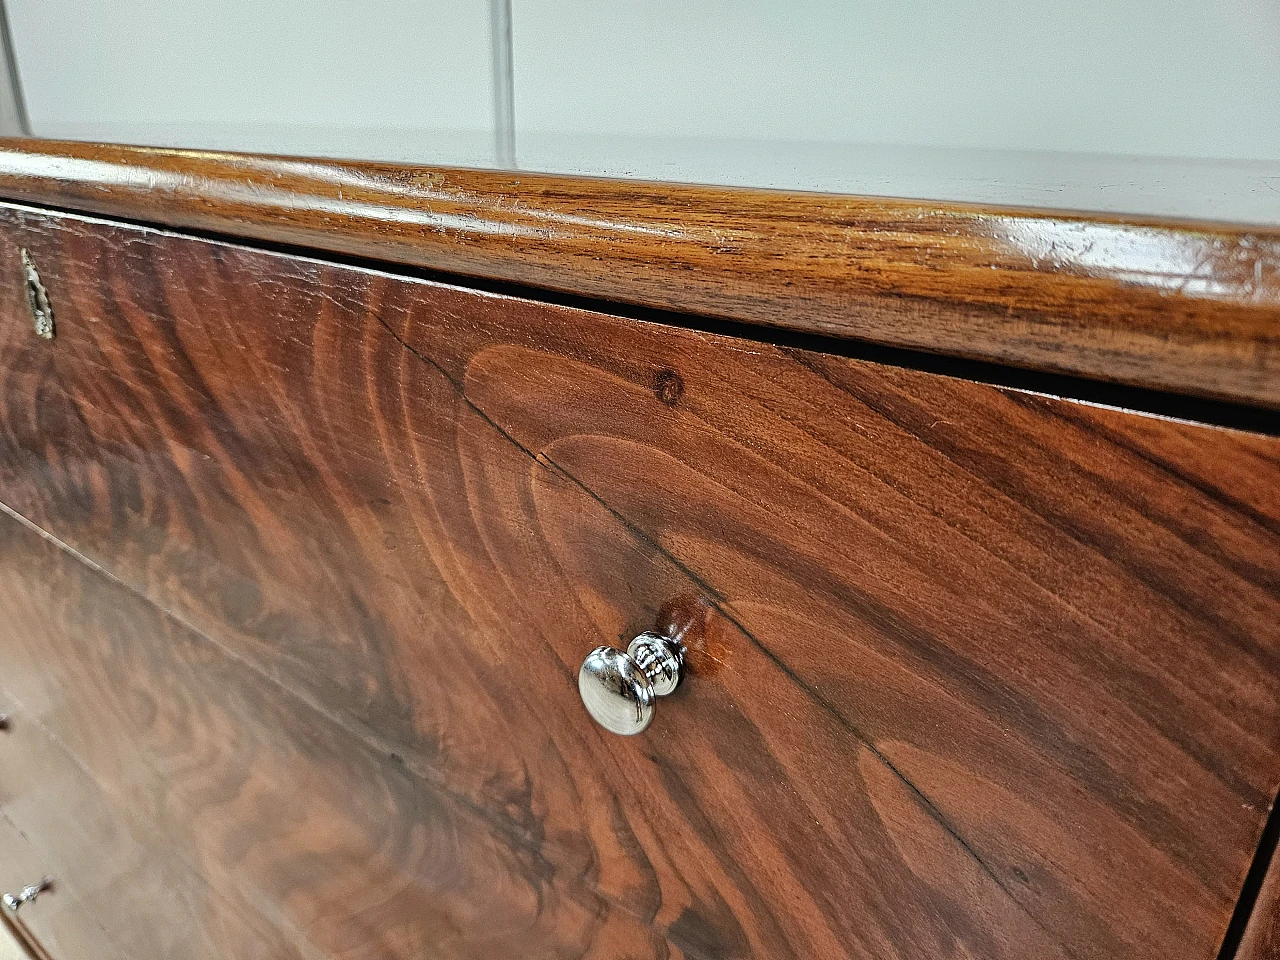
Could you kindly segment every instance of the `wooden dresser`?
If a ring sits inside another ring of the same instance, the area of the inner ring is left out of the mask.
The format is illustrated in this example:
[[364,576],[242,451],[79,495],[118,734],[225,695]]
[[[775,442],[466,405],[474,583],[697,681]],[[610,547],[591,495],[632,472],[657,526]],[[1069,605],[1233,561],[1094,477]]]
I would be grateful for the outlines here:
[[[1280,232],[867,199],[29,141],[0,141],[0,711],[0,889],[13,895],[3,922],[33,956],[63,960],[415,958],[880,958],[1246,960],[1280,957],[1280,876],[1269,875],[1280,769]],[[583,707],[595,695],[597,714],[620,705],[614,734]]]

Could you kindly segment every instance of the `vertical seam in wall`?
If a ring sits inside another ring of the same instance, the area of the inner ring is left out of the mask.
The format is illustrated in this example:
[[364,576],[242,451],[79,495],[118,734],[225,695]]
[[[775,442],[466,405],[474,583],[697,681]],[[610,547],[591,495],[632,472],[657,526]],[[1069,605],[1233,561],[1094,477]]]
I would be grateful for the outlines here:
[[5,61],[4,66],[8,82],[8,92],[11,103],[12,114],[20,135],[30,137],[32,133],[18,70],[16,55],[4,0],[0,0],[0,55]]
[[511,0],[490,0],[490,20],[492,63],[495,144],[495,159],[499,167],[515,170],[514,81]]

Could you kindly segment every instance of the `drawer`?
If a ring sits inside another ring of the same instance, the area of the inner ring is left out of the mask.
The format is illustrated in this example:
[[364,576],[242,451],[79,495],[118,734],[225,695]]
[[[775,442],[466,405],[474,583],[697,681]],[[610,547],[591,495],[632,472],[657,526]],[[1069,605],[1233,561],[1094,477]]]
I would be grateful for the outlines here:
[[104,960],[123,960],[102,930],[88,916],[74,891],[61,884],[41,889],[50,867],[47,853],[33,846],[29,836],[16,826],[11,812],[13,751],[5,749],[4,783],[0,797],[0,889],[5,895],[20,897],[34,888],[35,899],[26,899],[14,910],[0,905],[0,960],[43,960],[64,957],[100,957]]
[[[1,627],[11,695],[45,704],[40,721],[144,823],[160,823],[218,896],[255,903],[269,927],[322,956],[511,956],[1212,957],[1219,947],[1280,781],[1280,549],[1277,439],[1137,414],[842,357],[762,344],[130,226],[0,207],[0,377],[0,496],[22,549],[5,562],[30,594],[44,581],[23,551],[40,550],[111,599],[44,594],[67,619],[39,647]],[[577,695],[577,669],[591,648],[677,625],[687,640],[687,677],[640,737],[617,737],[592,724]],[[57,320],[54,340],[35,338],[22,286],[21,248],[38,268]]]
[[[134,612],[130,603],[120,603],[97,583],[101,577],[6,517],[0,520],[0,607],[5,613],[5,688],[20,687],[34,699],[20,703],[0,744],[0,815],[0,876],[4,891],[15,893],[48,877],[54,884],[16,912],[31,941],[52,960],[176,957],[210,960],[223,956],[263,958],[299,956],[282,937],[271,945],[254,926],[263,926],[251,904],[210,898],[208,881],[196,871],[197,862],[170,844],[173,834],[151,808],[165,805],[163,789],[156,790],[147,805],[129,802],[154,783],[134,770],[128,772],[132,798],[111,791],[124,777],[101,776],[83,741],[64,742],[58,734],[84,731],[103,740],[114,734],[117,754],[128,751],[128,742],[100,701],[52,707],[39,701],[39,694],[55,688],[20,682],[31,651],[57,675],[54,658],[74,658],[81,672],[102,666],[78,645],[68,653],[56,640],[69,615],[90,619],[83,604],[101,604],[107,618],[120,622]],[[81,729],[59,716],[64,709],[85,718]],[[59,729],[55,732],[39,719],[47,711]],[[131,618],[141,631],[149,627],[144,618]],[[114,696],[126,695],[117,675]]]
[[47,910],[77,893],[76,922],[102,931],[123,958],[257,958],[368,957],[616,956],[656,938],[630,916],[602,917],[592,899],[562,877],[544,876],[535,853],[393,759],[352,736],[319,709],[281,692],[275,682],[211,647],[210,640],[8,515],[0,518],[0,609],[5,610],[3,688],[19,689],[24,699],[4,741],[0,801],[5,816],[37,846],[21,874],[56,878],[55,891],[23,910],[39,939],[57,959],[112,957],[106,950],[64,949],[43,924]]

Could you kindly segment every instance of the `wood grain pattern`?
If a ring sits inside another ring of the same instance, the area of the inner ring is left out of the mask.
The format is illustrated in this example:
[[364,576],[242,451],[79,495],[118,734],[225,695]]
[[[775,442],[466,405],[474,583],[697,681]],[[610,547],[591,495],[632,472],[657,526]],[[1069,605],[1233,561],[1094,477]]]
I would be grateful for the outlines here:
[[[124,805],[100,787],[85,770],[84,763],[22,709],[11,733],[3,742],[3,779],[0,796],[4,816],[34,848],[24,871],[28,883],[41,876],[52,876],[55,888],[21,909],[21,917],[35,940],[55,957],[149,958],[178,956],[207,960],[228,956],[297,958],[298,954],[283,936],[264,937],[264,924],[250,904],[222,904],[205,879],[169,847],[170,835],[140,811]],[[49,636],[49,610],[34,607],[35,601],[51,599],[47,586],[11,602],[18,590],[33,585],[22,575],[25,570],[53,572],[36,551],[24,552],[25,539],[11,519],[3,518],[5,571],[19,574],[4,585],[4,650],[23,668],[22,641],[30,642],[38,655],[38,643]],[[116,619],[130,609],[114,603],[108,615]],[[93,721],[100,722],[110,714],[98,709]],[[122,737],[118,750],[128,750],[128,742]],[[3,693],[13,698],[6,678]],[[69,943],[65,926],[70,926],[73,937]]]
[[[57,887],[41,895],[35,902],[24,905],[16,915],[0,907],[0,960],[55,960],[62,957],[99,957],[105,960],[123,960],[100,927],[88,915],[74,890]],[[0,806],[0,892],[17,892],[47,876],[49,866],[45,854],[32,846],[30,839],[19,830]],[[6,757],[6,775],[10,764]]]
[[[6,660],[0,691],[17,707],[11,731],[0,744],[4,759],[0,812],[40,846],[40,870],[57,877],[59,900],[81,888],[79,920],[98,924],[120,956],[134,958],[321,958],[593,958],[670,956],[661,938],[624,910],[609,912],[567,874],[550,875],[534,847],[493,826],[409,772],[399,760],[368,749],[329,718],[122,586],[8,516],[0,516],[0,640]],[[40,942],[63,957],[113,957],[115,953],[71,948],[49,926],[54,893],[23,910]]]
[[1258,229],[856,197],[687,186],[26,140],[0,141],[0,197],[277,242],[616,301],[1277,407],[1280,403],[1280,233]]
[[[0,216],[0,276],[15,279],[0,301],[0,499],[181,621],[239,666],[213,673],[187,668],[183,699],[216,699],[243,670],[278,688],[234,698],[273,765],[315,723],[297,702],[322,710],[349,739],[323,765],[378,770],[395,756],[418,790],[437,789],[527,852],[566,900],[575,882],[600,916],[638,918],[674,950],[703,957],[1212,957],[1221,939],[1280,779],[1279,440],[1066,402],[876,364],[748,343],[199,240],[8,207]],[[642,738],[615,738],[589,724],[573,683],[584,653],[676,615],[695,622],[690,678]],[[57,313],[57,339],[35,338],[19,282],[18,249],[30,249]],[[277,828],[222,779],[209,788],[229,820]],[[288,891],[254,879],[260,897],[286,911],[324,896],[299,879]],[[136,654],[122,676],[180,674],[160,653]],[[411,884],[426,904],[441,896],[427,867]],[[205,870],[236,871],[225,850],[210,844]],[[64,648],[61,671],[77,671],[77,651]]]

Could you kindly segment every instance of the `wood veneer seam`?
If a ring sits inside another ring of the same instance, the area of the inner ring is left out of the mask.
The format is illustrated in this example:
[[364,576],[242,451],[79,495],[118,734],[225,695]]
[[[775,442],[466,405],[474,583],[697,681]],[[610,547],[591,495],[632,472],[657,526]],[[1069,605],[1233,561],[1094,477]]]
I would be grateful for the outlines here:
[[[313,698],[287,684],[189,622],[183,617],[123,580],[101,565],[33,522],[0,500],[0,514],[20,524],[72,558],[140,600],[244,669],[264,680],[385,760],[397,762],[427,785],[490,830],[494,830],[538,859],[544,859],[542,851],[526,837],[521,836],[514,823],[491,813],[450,788],[442,778],[419,766],[389,746],[371,730],[363,732],[348,725]],[[571,894],[577,890],[603,901],[644,924],[648,921],[624,902],[592,886],[570,880],[565,887]],[[63,746],[74,764],[97,783],[91,772]],[[202,876],[183,860],[184,867],[197,876]],[[324,960],[320,954],[313,953],[312,960]],[[585,909],[592,909],[593,904],[578,903]],[[53,738],[52,732],[45,730],[46,735]]]
[[707,601],[730,622],[786,676],[817,705],[858,740],[917,797],[927,813],[964,851],[1014,904],[1070,957],[1076,957],[1068,945],[1056,939],[1044,923],[1023,904],[992,868],[956,830],[923,791],[901,772],[878,748],[870,738],[793,671],[749,630],[742,623],[725,604],[723,596],[701,577],[616,510],[588,486],[547,455],[533,452],[522,444],[468,397],[463,389],[445,369],[409,344],[392,329],[382,317],[377,316],[378,323],[417,359],[433,368],[453,387],[459,399],[510,443],[536,464],[547,466],[578,487],[612,516],[634,536],[667,560],[705,594]]

